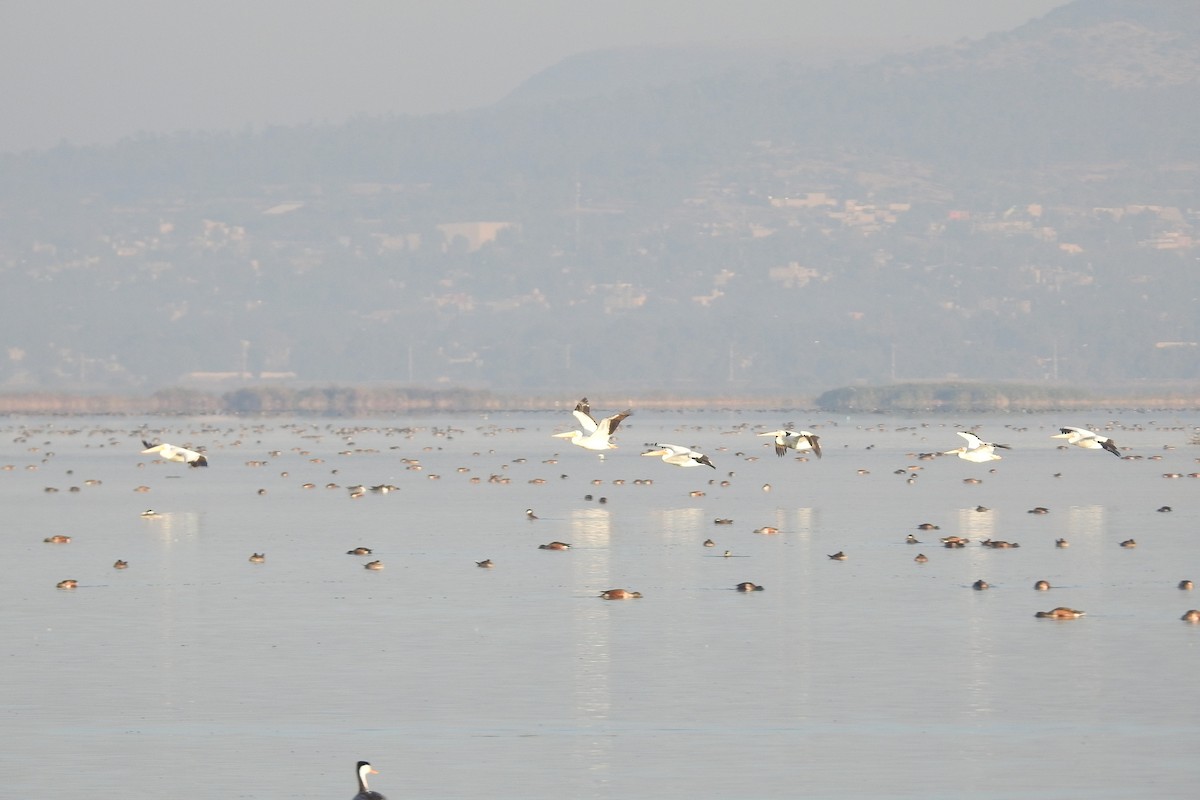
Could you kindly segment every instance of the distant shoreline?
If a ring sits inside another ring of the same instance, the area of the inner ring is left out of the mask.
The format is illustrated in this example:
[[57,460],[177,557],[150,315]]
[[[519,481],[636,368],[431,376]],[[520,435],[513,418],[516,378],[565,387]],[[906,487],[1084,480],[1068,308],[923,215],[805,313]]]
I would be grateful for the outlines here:
[[[201,416],[206,415],[367,417],[408,414],[562,410],[571,408],[578,398],[548,393],[495,392],[471,389],[425,389],[389,387],[330,387],[295,389],[270,386],[245,388],[220,394],[188,389],[165,389],[146,396],[55,392],[0,393],[0,416]],[[632,407],[650,410],[769,410],[833,414],[1040,413],[1061,411],[1128,410],[1200,411],[1200,387],[1160,388],[1138,392],[1091,394],[1079,390],[1019,385],[991,384],[929,383],[876,387],[847,387],[826,392],[818,397],[731,393],[700,396],[655,393],[639,394],[617,391],[589,391],[594,408]]]

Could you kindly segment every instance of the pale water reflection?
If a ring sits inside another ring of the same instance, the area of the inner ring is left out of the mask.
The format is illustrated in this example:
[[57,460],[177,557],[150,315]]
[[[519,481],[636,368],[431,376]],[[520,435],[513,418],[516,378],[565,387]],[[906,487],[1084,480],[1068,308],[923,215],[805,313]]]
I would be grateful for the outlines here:
[[[1200,599],[1176,588],[1180,579],[1200,577],[1200,483],[1161,475],[1196,473],[1192,416],[1116,422],[1114,437],[1135,459],[1054,447],[1057,425],[1089,423],[1029,416],[962,420],[1014,448],[988,467],[919,453],[948,449],[958,420],[805,419],[826,445],[823,460],[778,459],[755,431],[779,428],[776,415],[722,412],[688,418],[635,411],[617,434],[622,447],[602,460],[550,438],[564,415],[521,414],[379,422],[154,420],[154,437],[206,449],[208,470],[147,461],[138,452],[145,431],[104,421],[22,420],[0,436],[0,550],[8,567],[0,613],[4,726],[0,771],[5,796],[35,796],[48,788],[69,796],[350,797],[354,762],[365,757],[381,771],[371,785],[390,797],[637,798],[1065,798],[1190,797],[1200,772],[1194,757],[1200,627],[1178,619]],[[641,441],[685,441],[710,454],[718,470],[680,470],[638,455]],[[1061,604],[1087,611],[1080,621],[1040,620],[1033,613]],[[374,573],[347,549],[368,546],[387,568]],[[643,599],[605,602],[597,595],[610,587],[642,591]],[[398,486],[352,500],[345,486]],[[941,548],[944,534],[973,539],[965,549]],[[987,538],[1020,542],[1019,549],[982,548]],[[553,539],[572,544],[567,552],[537,549]],[[763,592],[734,592],[742,580],[766,586]],[[71,534],[68,546],[43,543],[50,534]],[[75,591],[54,588],[63,578],[78,578]]]

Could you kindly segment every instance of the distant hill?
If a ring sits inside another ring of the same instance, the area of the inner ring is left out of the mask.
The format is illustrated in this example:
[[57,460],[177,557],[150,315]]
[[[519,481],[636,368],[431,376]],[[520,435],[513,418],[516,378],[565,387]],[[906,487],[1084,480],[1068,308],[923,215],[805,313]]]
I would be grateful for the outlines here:
[[882,55],[765,53],[732,48],[654,48],[582,54],[534,77],[503,102],[467,113],[354,119],[344,125],[283,127],[237,134],[194,133],[137,138],[104,148],[67,147],[0,159],[0,389],[151,389],[181,381],[202,390],[233,391],[252,376],[304,386],[356,382],[578,393],[626,387],[679,394],[785,392],[812,396],[836,386],[960,380],[1106,387],[1194,380],[1200,373],[1200,284],[1194,278],[1200,231],[1200,2],[1079,0],[1014,30],[951,46]]
[[676,162],[698,165],[728,162],[731,149],[762,139],[809,148],[882,152],[958,167],[966,163],[1006,170],[1042,168],[1057,162],[1188,162],[1200,156],[1200,4],[1179,0],[1077,0],[1015,30],[952,46],[902,53],[863,63],[872,45],[853,51],[834,47],[809,57],[776,49],[766,53],[734,47],[638,48],[581,54],[535,76],[496,106],[465,113],[356,119],[344,125],[274,128],[258,135],[196,134],[139,138],[107,148],[59,148],[38,156],[5,156],[0,162],[16,179],[0,187],[20,197],[33,186],[154,192],[324,180],[404,182],[434,180],[445,186],[465,187],[518,171],[612,174],[613,169],[645,169],[644,160],[668,153]]
[[1200,5],[1183,0],[1076,0],[1012,31],[993,34],[981,40],[951,47],[931,49],[905,60],[899,68],[929,75],[970,72],[977,78],[995,72],[1061,81],[1069,76],[1112,89],[1133,89],[1195,86],[1200,80]]
[[704,44],[615,48],[588,52],[569,57],[527,79],[497,105],[539,105],[568,100],[578,100],[715,79],[731,74],[756,80],[767,80],[780,72],[868,64],[888,54],[919,51],[931,43],[914,38],[902,40],[853,39],[835,40],[815,39],[745,44]]

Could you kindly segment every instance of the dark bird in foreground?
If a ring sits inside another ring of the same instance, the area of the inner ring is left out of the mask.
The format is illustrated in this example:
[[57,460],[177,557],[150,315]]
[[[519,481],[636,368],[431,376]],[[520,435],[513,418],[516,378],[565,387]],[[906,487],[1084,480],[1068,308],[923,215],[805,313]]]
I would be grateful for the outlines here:
[[371,764],[365,761],[359,761],[356,768],[359,790],[352,800],[386,800],[386,797],[381,793],[369,789],[367,781],[367,775],[372,774],[378,774],[378,771],[372,768]]

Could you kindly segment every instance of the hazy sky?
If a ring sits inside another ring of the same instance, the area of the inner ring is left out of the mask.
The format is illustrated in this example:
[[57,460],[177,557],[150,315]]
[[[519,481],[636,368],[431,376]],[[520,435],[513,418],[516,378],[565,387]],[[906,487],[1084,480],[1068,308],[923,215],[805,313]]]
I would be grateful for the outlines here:
[[793,40],[798,48],[815,38],[902,37],[950,41],[1010,29],[1067,2],[1057,0],[579,0],[0,0],[0,152],[49,147],[65,140],[77,144],[107,143],[141,132],[240,129],[249,125],[339,122],[357,113],[426,113],[475,107],[499,100],[528,77],[570,55],[597,49],[630,45]]

